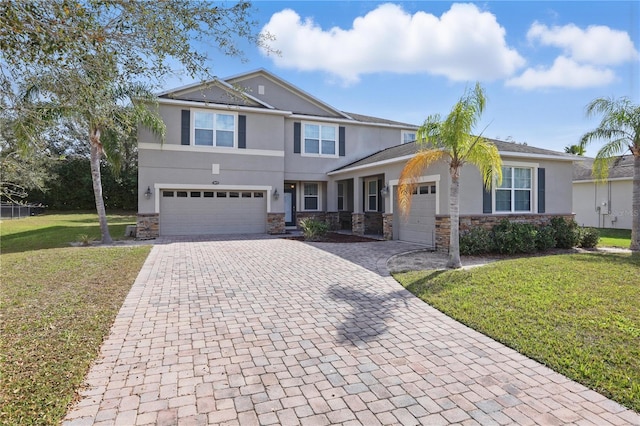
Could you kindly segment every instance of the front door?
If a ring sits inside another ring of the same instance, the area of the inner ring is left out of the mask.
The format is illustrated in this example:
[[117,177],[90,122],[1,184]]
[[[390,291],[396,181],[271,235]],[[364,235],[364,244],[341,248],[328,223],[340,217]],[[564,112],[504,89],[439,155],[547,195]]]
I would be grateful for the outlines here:
[[285,220],[285,226],[296,226],[296,189],[295,184],[286,183],[284,190],[284,198]]

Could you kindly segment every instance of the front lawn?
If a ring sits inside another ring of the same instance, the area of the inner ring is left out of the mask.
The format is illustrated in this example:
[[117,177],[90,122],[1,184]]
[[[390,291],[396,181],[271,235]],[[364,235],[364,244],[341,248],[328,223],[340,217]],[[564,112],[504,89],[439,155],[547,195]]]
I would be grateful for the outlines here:
[[[10,253],[49,248],[69,247],[70,243],[80,241],[82,235],[86,235],[90,240],[100,241],[100,231],[97,214],[84,212],[62,212],[29,217],[21,219],[3,220],[0,229],[0,253]],[[133,225],[137,222],[135,213],[116,213],[107,215],[110,232],[113,240],[124,239],[125,225]]]
[[600,239],[598,247],[613,247],[629,249],[631,241],[631,230],[623,229],[597,228],[600,235]]
[[526,258],[502,261],[482,267],[455,271],[423,271],[398,274],[394,277],[415,295],[446,314],[467,325],[632,409],[640,412],[640,260],[629,255],[589,253]]
[[[69,247],[69,241],[75,241],[77,232],[85,233],[96,225],[84,214],[50,215],[2,222],[2,284],[0,288],[0,424],[55,425],[63,418],[99,349],[150,250],[151,246],[119,247]],[[111,217],[112,222],[130,222],[130,217]],[[113,232],[119,232],[117,224]]]

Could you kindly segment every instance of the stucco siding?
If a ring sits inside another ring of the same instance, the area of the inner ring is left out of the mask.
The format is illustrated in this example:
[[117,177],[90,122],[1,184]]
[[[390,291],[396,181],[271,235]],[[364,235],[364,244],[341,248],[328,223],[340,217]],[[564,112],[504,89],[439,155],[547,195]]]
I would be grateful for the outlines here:
[[631,229],[632,223],[632,180],[611,181],[603,183],[577,181],[573,183],[573,204],[576,220],[580,225],[596,227],[609,228]]

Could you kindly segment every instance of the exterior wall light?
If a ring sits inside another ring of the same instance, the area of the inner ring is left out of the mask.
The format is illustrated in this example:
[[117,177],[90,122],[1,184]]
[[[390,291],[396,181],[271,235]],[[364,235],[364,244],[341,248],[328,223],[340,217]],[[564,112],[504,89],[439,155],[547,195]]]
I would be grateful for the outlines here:
[[274,189],[273,194],[273,198],[276,200],[280,199],[279,198],[279,194],[277,189],[278,188]]
[[382,197],[387,197],[389,193],[389,189],[388,186],[384,186],[380,191]]
[[150,187],[151,186],[148,186],[146,192],[145,190],[144,195],[146,199],[150,199],[152,195],[152,193]]

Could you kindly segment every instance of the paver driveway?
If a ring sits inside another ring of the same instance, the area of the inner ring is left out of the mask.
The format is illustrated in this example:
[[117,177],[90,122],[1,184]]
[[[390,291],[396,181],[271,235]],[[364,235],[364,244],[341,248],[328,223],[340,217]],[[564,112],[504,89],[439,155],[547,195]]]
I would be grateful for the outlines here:
[[66,425],[279,424],[367,424],[552,424],[608,425],[640,424],[640,416],[447,317],[412,296],[384,272],[384,260],[392,254],[414,247],[397,242],[332,245],[312,245],[283,239],[246,237],[233,240],[167,242],[155,245],[102,348],[101,359],[91,368],[82,400],[67,414]]

